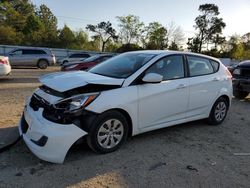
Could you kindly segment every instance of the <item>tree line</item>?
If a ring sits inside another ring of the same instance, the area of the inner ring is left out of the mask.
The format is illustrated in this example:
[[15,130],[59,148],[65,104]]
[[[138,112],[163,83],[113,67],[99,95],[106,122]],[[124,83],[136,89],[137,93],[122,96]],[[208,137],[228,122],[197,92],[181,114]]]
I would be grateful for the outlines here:
[[103,21],[97,24],[88,24],[84,30],[73,31],[66,25],[59,30],[57,18],[47,6],[43,4],[38,7],[34,5],[28,0],[0,0],[0,44],[17,45],[37,46],[74,49],[113,52],[121,52],[133,50],[148,49],[152,49],[162,50],[166,49],[173,50],[184,50],[186,47],[189,51],[202,53],[219,57],[228,57],[236,59],[243,59],[250,58],[250,33],[240,36],[236,35],[232,36],[227,40],[222,34],[223,29],[226,27],[226,23],[219,16],[220,12],[218,6],[214,4],[204,4],[199,6],[198,11],[201,13],[195,19],[195,35],[186,41],[184,33],[181,27],[172,22],[167,27],[158,22],[152,22],[146,25],[137,15],[116,16],[118,25],[116,30],[110,21]]

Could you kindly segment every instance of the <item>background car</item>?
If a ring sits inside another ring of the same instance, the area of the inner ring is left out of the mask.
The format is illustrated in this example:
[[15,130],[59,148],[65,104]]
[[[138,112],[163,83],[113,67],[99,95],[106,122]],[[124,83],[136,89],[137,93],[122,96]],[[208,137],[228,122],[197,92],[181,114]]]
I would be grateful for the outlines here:
[[71,63],[67,63],[67,64],[63,66],[61,70],[64,71],[82,70],[86,70],[106,60],[114,56],[114,54],[97,54],[99,55],[95,55],[86,59],[81,62],[76,62],[78,63],[73,62]]
[[72,54],[67,57],[60,60],[59,58],[58,62],[60,65],[64,65],[64,64],[69,62],[82,60],[90,57],[91,55],[87,53],[74,53]]
[[27,66],[37,67],[41,69],[45,69],[49,66],[54,65],[56,61],[55,58],[54,54],[49,49],[37,48],[18,48],[20,49],[15,49],[8,53],[8,55],[11,66]]
[[0,76],[4,76],[10,74],[11,70],[11,67],[9,62],[8,57],[2,56],[0,56]]
[[250,92],[250,60],[247,60],[240,63],[234,68],[233,73],[233,93],[235,97],[239,99],[243,99],[248,96],[248,95]]

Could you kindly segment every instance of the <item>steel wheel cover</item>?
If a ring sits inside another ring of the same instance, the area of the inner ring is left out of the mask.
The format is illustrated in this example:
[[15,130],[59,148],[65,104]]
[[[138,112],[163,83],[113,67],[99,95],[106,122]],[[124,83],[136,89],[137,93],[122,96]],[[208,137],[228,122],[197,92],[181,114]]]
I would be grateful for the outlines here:
[[124,133],[124,128],[122,123],[117,119],[112,119],[105,121],[100,127],[97,134],[97,138],[98,144],[102,147],[106,149],[110,149],[114,147],[120,143],[123,137]]
[[215,118],[217,122],[218,120],[218,122],[223,120],[226,115],[227,107],[225,103],[226,102],[219,102],[216,107],[215,110]]

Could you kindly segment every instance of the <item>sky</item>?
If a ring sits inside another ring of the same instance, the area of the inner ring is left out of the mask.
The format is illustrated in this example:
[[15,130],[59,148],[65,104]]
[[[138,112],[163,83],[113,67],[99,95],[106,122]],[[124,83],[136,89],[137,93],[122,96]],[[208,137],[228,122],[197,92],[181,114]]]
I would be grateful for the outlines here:
[[211,3],[216,4],[219,8],[220,13],[219,17],[222,17],[224,22],[226,23],[226,27],[222,33],[227,37],[228,37],[234,34],[238,34],[242,35],[250,31],[250,24],[249,20],[250,16],[250,0],[177,0],[173,1],[167,0],[94,0],[31,0],[32,3],[38,6],[44,4],[49,7],[58,20],[58,25],[61,29],[65,23],[73,30],[84,29],[87,24],[96,24],[102,21],[110,21],[117,29],[117,16],[125,16],[129,14],[132,14],[140,17],[140,20],[147,24],[154,21],[159,21],[162,25],[167,26],[172,22],[181,27],[184,32],[186,37],[190,37],[194,35],[195,31],[194,26],[194,20],[199,14],[198,8],[200,4]]

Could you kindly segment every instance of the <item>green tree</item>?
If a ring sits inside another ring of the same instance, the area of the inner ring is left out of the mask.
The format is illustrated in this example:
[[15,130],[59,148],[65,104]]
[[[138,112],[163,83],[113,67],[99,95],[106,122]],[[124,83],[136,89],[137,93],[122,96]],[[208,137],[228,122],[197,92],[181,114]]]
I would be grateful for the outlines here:
[[178,45],[173,41],[172,41],[168,49],[171,50],[180,50]]
[[18,31],[17,33],[15,29],[9,26],[6,26],[0,25],[0,44],[12,45],[16,45],[21,44],[22,38],[24,36],[20,33]]
[[22,32],[26,24],[26,20],[28,16],[29,16],[35,12],[34,6],[27,0],[11,0],[9,1],[0,1],[0,23],[6,25],[7,25],[13,28],[18,32]]
[[71,29],[66,25],[65,24],[62,30],[60,30],[59,35],[59,41],[60,47],[65,48],[72,48],[75,41],[75,36],[73,32],[72,33]]
[[197,37],[193,38],[188,38],[187,46],[188,50],[190,50],[192,52],[199,52],[200,43],[200,39]]
[[198,35],[197,33],[196,37],[199,38],[199,45],[198,52],[201,52],[203,44],[207,43],[207,46],[211,40],[217,35],[222,33],[223,28],[225,28],[226,24],[224,23],[222,18],[218,18],[219,13],[219,9],[217,5],[213,4],[204,4],[199,6],[199,10],[201,13],[202,14],[195,18],[195,29],[198,30]]
[[1,1],[0,2],[0,12],[1,38],[0,40],[2,44],[14,44],[12,45],[18,44],[22,44],[22,41],[24,37],[23,31],[25,27],[27,18],[30,14],[34,13],[34,5],[30,4],[28,0],[12,0],[6,1],[8,0],[3,0]]
[[89,42],[88,38],[88,34],[82,30],[78,30],[80,31],[74,32],[75,37],[75,41],[74,43],[76,47],[74,48],[79,49],[84,49],[88,48],[88,44]]
[[139,45],[135,44],[127,43],[128,44],[124,44],[116,50],[117,53],[121,53],[131,51],[143,50],[142,49]]
[[162,50],[167,48],[168,44],[167,29],[158,22],[151,22],[153,23],[149,23],[149,24],[146,28],[147,33],[146,36],[147,41],[146,48],[149,49],[155,49]]
[[107,22],[100,22],[99,24],[95,25],[90,25],[92,24],[87,25],[86,29],[96,34],[92,37],[98,37],[102,43],[101,48],[102,53],[105,49],[106,44],[111,40],[117,40],[118,36],[117,37],[115,29],[112,26],[112,25],[109,21]]
[[32,45],[37,46],[39,44],[43,37],[41,31],[44,30],[44,26],[38,17],[34,14],[33,14],[29,16],[28,16],[26,20],[26,24],[23,31],[24,37],[23,44],[26,45]]
[[36,13],[40,20],[43,25],[43,29],[40,31],[43,38],[42,37],[41,45],[49,47],[55,47],[58,42],[58,36],[57,23],[57,19],[51,11],[46,5],[42,4],[39,8]]
[[119,36],[123,44],[138,43],[140,38],[140,37],[144,31],[144,23],[140,21],[139,17],[134,15],[130,15],[126,16],[118,16],[117,18],[119,23],[118,24],[119,29],[120,27],[120,32]]

